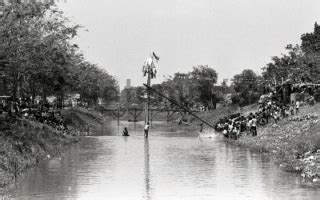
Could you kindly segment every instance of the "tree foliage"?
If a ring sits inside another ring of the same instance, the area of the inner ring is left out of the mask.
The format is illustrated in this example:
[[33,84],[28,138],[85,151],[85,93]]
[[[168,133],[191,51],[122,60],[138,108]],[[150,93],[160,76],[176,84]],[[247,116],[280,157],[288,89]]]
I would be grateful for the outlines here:
[[[174,100],[181,105],[188,107],[193,107],[199,105],[204,105],[210,108],[214,108],[216,103],[220,100],[218,97],[218,92],[215,91],[215,85],[217,81],[217,74],[215,70],[207,66],[203,65],[198,65],[200,66],[193,67],[193,71],[186,73],[176,73],[172,76],[168,76],[166,80],[160,84],[156,84],[152,86],[155,89],[165,95]],[[138,101],[142,103],[143,99],[139,99],[139,97],[143,96],[144,90],[138,90],[138,88],[126,88],[121,94],[123,102],[134,103]],[[163,107],[173,106],[164,98],[160,97],[157,95],[152,95],[151,103],[158,106]]]
[[13,3],[5,9],[4,15],[0,19],[0,49],[3,50],[0,57],[7,62],[2,67],[8,85],[6,93],[14,97],[34,97],[38,95],[45,97],[51,95],[59,96],[61,100],[66,93],[80,93],[83,100],[93,103],[97,102],[98,97],[109,100],[116,95],[117,81],[110,75],[106,71],[101,69],[97,66],[86,61],[81,53],[79,53],[78,45],[72,43],[72,39],[76,36],[80,26],[78,25],[72,25],[70,21],[64,17],[62,12],[57,9],[54,5],[50,4],[33,3],[29,4],[17,3]]
[[200,92],[199,99],[205,106],[210,107],[215,107],[216,102],[216,98],[213,91],[215,83],[216,84],[217,83],[218,75],[216,71],[206,65],[200,65],[198,66],[193,68],[193,70],[191,73],[192,78],[194,79],[196,84],[196,89]]
[[233,79],[233,87],[235,91],[235,93],[232,97],[232,101],[237,104],[241,106],[247,105],[255,102],[259,99],[260,95],[260,91],[261,91],[259,86],[261,82],[261,77],[257,76],[255,72],[250,69],[247,69],[242,71],[242,73],[235,75]]
[[276,56],[272,57],[272,62],[268,63],[263,69],[263,78],[271,83],[276,84],[282,83],[284,81],[289,79],[295,82],[315,82],[319,81],[320,77],[320,27],[316,22],[312,33],[306,33],[301,36],[301,45],[287,45],[286,49],[288,52],[288,54],[284,54],[280,57]]

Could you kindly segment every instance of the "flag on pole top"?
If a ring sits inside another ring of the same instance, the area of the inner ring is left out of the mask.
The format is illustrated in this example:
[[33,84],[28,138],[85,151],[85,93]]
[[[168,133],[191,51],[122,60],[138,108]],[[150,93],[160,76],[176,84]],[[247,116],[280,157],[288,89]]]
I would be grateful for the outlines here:
[[153,52],[152,53],[153,57],[158,61],[159,61],[160,57],[158,56]]

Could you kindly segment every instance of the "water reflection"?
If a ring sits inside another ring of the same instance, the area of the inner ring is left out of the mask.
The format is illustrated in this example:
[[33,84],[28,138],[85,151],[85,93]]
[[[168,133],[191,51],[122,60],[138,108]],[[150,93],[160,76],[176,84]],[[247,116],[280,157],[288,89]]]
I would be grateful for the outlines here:
[[151,196],[150,181],[150,163],[149,146],[149,140],[145,138],[144,141],[144,171],[145,179],[144,177],[145,185],[145,190],[146,194],[145,199],[150,200],[151,200]]

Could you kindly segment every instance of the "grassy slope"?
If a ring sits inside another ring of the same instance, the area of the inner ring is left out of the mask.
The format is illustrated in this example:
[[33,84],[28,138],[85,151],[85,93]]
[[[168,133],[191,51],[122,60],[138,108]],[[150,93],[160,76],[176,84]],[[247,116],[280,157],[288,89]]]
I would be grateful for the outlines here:
[[[274,122],[262,127],[258,127],[258,136],[254,137],[244,134],[238,141],[230,140],[229,142],[246,147],[254,151],[265,153],[271,153],[276,158],[276,162],[284,169],[287,171],[302,173],[301,174],[308,182],[312,181],[319,185],[320,177],[320,104],[311,107],[307,105],[300,108],[300,114],[281,120],[278,124],[278,126],[274,126]],[[239,109],[234,107],[223,107],[216,110],[205,112],[200,112],[196,114],[203,119],[212,124],[215,124],[219,119],[232,113],[239,112]],[[240,112],[245,116],[252,112],[256,112],[259,106],[255,104],[241,108]],[[311,116],[309,120],[303,118],[307,115]],[[196,121],[192,125],[197,126],[200,122]],[[301,120],[294,120],[292,119],[303,119]],[[207,127],[205,128],[210,130],[211,130]]]
[[61,153],[66,145],[71,144],[78,141],[78,138],[69,136],[64,136],[57,132],[52,128],[46,125],[40,124],[41,123],[26,120],[14,121],[9,121],[2,119],[0,129],[0,190],[9,184],[25,171],[30,168],[38,164],[42,160],[47,158],[50,156],[56,156]]
[[[77,142],[80,138],[67,135],[65,136],[58,132],[53,128],[35,121],[23,120],[15,121],[17,120],[5,120],[1,117],[0,132],[0,191],[11,183],[25,171],[36,165],[43,160],[51,157],[60,155],[63,151],[64,147]],[[86,123],[101,123],[101,115],[95,112],[80,108],[71,108],[73,109],[63,110],[62,114],[66,120],[68,127],[72,130],[71,133],[74,133],[74,128],[78,129],[85,128]]]
[[86,131],[87,129],[87,124],[90,125],[95,125],[103,123],[104,118],[101,114],[97,112],[92,110],[88,110],[84,108],[78,107],[74,108],[72,108],[67,110],[63,110],[62,113],[62,115],[66,121],[69,127],[70,126],[79,130],[80,131]]
[[[318,182],[320,175],[320,104],[316,104],[315,106],[307,106],[301,107],[301,113],[295,116],[283,120],[276,126],[271,123],[263,127],[258,127],[258,136],[254,137],[245,135],[241,137],[238,141],[235,141],[236,144],[248,147],[253,150],[261,152],[272,153],[276,159],[276,162],[287,171],[300,172],[303,177],[314,182]],[[311,116],[309,120],[303,118],[307,115]],[[299,120],[291,120],[293,119],[301,119]]]

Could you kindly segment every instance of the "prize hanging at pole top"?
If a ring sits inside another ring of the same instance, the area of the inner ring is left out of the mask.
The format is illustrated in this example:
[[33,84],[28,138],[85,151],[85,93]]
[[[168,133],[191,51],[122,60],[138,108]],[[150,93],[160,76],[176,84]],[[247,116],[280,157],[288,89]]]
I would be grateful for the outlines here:
[[149,73],[150,73],[150,77],[152,78],[156,78],[157,71],[155,65],[155,63],[159,61],[160,58],[153,52],[150,55],[149,59],[148,57],[147,59],[144,63],[142,73],[143,71],[143,76],[145,76]]

